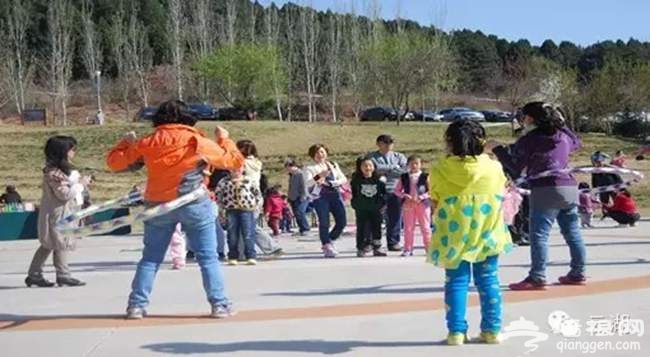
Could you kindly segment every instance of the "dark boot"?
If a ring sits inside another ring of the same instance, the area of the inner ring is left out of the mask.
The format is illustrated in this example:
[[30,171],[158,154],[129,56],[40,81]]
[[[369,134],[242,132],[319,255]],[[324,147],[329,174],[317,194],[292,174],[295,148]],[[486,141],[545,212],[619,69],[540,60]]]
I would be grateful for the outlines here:
[[29,276],[25,279],[25,283],[27,287],[32,287],[30,286],[35,285],[39,287],[52,287],[56,284],[47,280],[42,276]]
[[75,278],[69,277],[60,277],[62,278],[57,277],[56,282],[59,287],[66,286],[82,286],[86,285],[86,283],[82,281]]

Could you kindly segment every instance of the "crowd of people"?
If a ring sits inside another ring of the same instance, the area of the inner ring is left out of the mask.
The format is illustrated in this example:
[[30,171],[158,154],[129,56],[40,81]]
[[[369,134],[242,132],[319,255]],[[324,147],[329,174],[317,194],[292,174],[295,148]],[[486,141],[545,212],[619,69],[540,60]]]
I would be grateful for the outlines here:
[[[472,276],[479,293],[481,312],[480,339],[487,343],[499,343],[502,302],[498,275],[499,257],[513,248],[513,237],[525,230],[530,248],[531,269],[523,280],[509,285],[511,290],[544,290],[547,285],[548,242],[552,225],[557,221],[572,256],[568,273],[558,278],[559,285],[585,285],[586,251],[580,228],[590,226],[595,205],[601,205],[604,214],[623,224],[633,225],[639,218],[633,199],[626,189],[600,195],[598,200],[585,191],[589,184],[577,182],[573,176],[560,171],[527,181],[530,197],[519,197],[511,182],[522,176],[569,168],[570,155],[581,147],[580,139],[566,126],[561,110],[542,102],[530,102],[522,108],[522,135],[511,145],[490,140],[480,123],[470,120],[457,120],[449,125],[444,135],[446,154],[425,173],[420,156],[407,156],[394,150],[395,138],[385,134],[376,138],[377,150],[358,157],[350,182],[338,163],[330,159],[330,149],[321,142],[307,149],[311,162],[303,166],[293,157],[284,162],[289,183],[285,194],[277,184],[269,187],[255,143],[249,140],[232,141],[227,130],[217,126],[212,140],[193,127],[197,120],[180,100],[163,103],[153,119],[154,132],[140,139],[132,132],[126,133],[107,155],[107,165],[113,172],[148,168],[143,204],[153,206],[206,187],[210,194],[168,213],[145,221],[142,257],[137,266],[127,305],[126,318],[139,320],[145,316],[156,273],[170,248],[175,269],[184,266],[185,245],[200,267],[204,289],[214,318],[224,318],[235,313],[225,291],[220,259],[231,265],[257,265],[256,245],[264,254],[275,256],[283,254],[275,237],[291,228],[289,223],[295,218],[298,235],[307,235],[311,229],[306,213],[312,208],[317,216],[320,249],[325,259],[339,256],[336,244],[347,224],[345,201],[349,197],[355,213],[357,257],[386,256],[391,250],[406,258],[414,254],[416,226],[429,262],[445,270],[445,302],[449,344],[458,345],[467,341],[466,309],[468,289]],[[46,163],[43,172],[43,192],[39,217],[39,247],[34,256],[25,284],[45,287],[55,285],[43,277],[42,268],[47,257],[53,253],[57,285],[78,286],[85,283],[71,276],[66,259],[74,243],[54,230],[55,222],[83,205],[79,197],[92,180],[73,170],[72,164],[77,144],[73,137],[56,136],[49,139],[45,148]],[[620,182],[620,178],[598,173],[592,175],[593,188]],[[606,156],[599,151],[592,156],[594,166],[604,165]],[[610,164],[624,167],[626,158],[619,151]],[[382,239],[382,223],[386,222],[386,245]],[[256,223],[261,220],[267,223],[269,231]]]

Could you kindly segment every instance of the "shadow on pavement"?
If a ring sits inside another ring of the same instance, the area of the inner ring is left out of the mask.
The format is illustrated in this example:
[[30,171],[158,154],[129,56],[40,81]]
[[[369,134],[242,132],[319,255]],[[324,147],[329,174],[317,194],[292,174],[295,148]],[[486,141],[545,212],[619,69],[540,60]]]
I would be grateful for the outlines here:
[[[586,266],[608,266],[631,265],[637,265],[650,264],[650,260],[639,258],[638,259],[629,261],[587,261]],[[530,267],[530,264],[500,264],[499,267],[502,268],[525,268]],[[546,266],[568,266],[570,262],[549,262]]]
[[396,284],[391,284],[389,285],[381,285],[333,290],[316,290],[299,292],[293,291],[286,292],[266,293],[261,296],[294,296],[298,297],[303,296],[317,296],[340,295],[382,294],[419,294],[443,292],[445,288],[441,286],[415,287],[412,288],[400,287]]
[[293,352],[312,353],[332,355],[350,352],[356,348],[388,348],[421,347],[441,345],[447,345],[442,341],[414,341],[410,342],[406,341],[384,342],[356,341],[337,341],[315,340],[295,340],[293,341],[261,341],[239,342],[219,344],[199,343],[186,342],[151,344],[142,346],[143,349],[147,349],[154,352],[165,354],[202,354],[229,353],[245,351],[274,352]]

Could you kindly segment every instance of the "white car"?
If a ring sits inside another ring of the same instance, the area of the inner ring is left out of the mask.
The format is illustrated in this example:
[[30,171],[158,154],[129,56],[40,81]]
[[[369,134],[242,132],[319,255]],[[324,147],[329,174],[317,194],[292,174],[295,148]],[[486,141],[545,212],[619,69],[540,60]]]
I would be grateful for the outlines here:
[[453,121],[461,119],[469,119],[478,121],[482,122],[485,121],[485,116],[481,113],[477,111],[468,108],[460,107],[452,108],[439,111],[439,114],[442,115],[444,121]]

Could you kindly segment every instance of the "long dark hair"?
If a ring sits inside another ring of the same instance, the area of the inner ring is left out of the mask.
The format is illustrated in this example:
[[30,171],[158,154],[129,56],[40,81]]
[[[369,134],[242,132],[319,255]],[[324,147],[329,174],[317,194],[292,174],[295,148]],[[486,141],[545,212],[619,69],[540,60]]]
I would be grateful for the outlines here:
[[59,169],[67,175],[70,174],[72,167],[68,159],[68,152],[77,146],[77,142],[75,138],[71,136],[66,136],[58,135],[49,138],[46,143],[44,150],[46,161],[46,167],[54,167]]
[[547,103],[539,101],[537,102],[528,102],[522,109],[522,114],[532,117],[537,128],[537,129],[547,135],[553,135],[560,129],[565,126],[565,122],[564,115],[559,107],[555,107]]
[[166,124],[181,124],[190,126],[194,126],[197,121],[196,115],[192,114],[185,103],[179,100],[171,100],[161,104],[154,116],[152,121],[154,127]]
[[461,157],[482,155],[484,149],[486,134],[485,129],[477,121],[466,119],[460,119],[451,123],[448,127],[445,133],[445,140],[452,155]]

